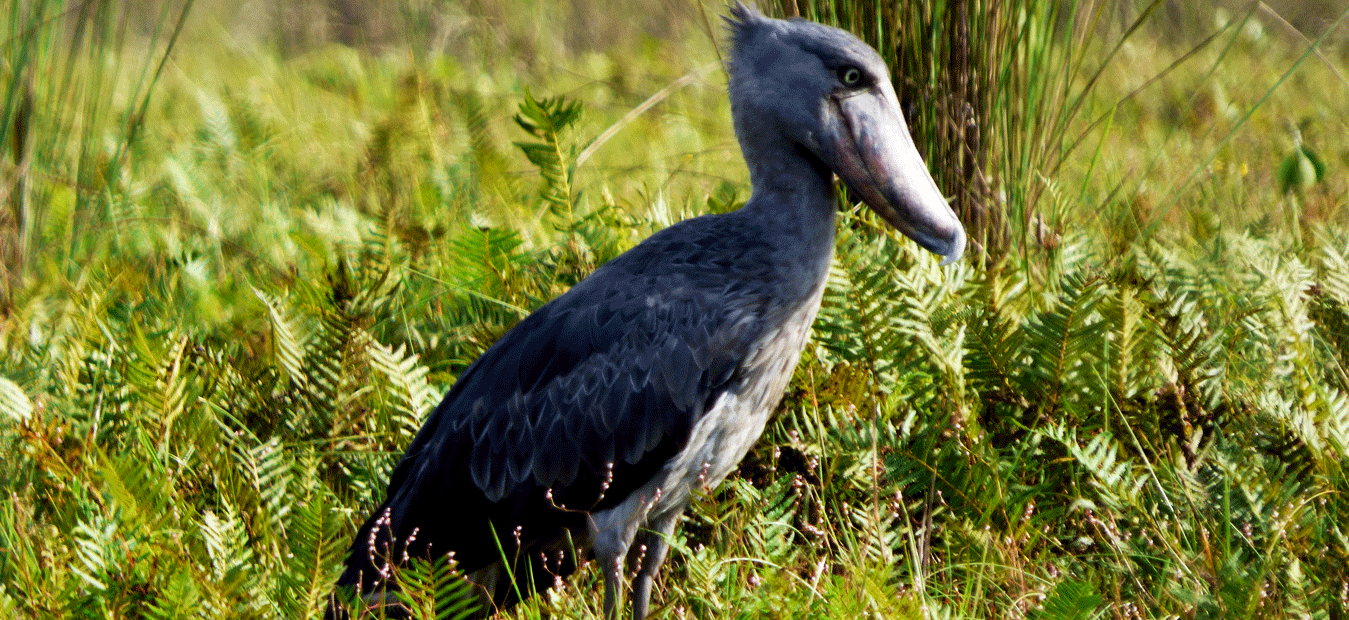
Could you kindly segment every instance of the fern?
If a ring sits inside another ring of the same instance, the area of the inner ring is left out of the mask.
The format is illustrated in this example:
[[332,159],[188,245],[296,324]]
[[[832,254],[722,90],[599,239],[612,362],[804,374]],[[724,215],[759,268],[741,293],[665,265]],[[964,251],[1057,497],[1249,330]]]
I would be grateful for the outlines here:
[[781,565],[790,565],[800,550],[794,543],[794,536],[797,531],[793,524],[798,512],[799,504],[790,479],[786,477],[780,477],[761,491],[753,494],[747,493],[741,497],[753,497],[759,501],[757,507],[762,509],[762,527],[756,531],[757,541],[763,551],[762,557],[771,562]]
[[138,529],[142,532],[162,535],[178,530],[171,509],[177,499],[172,489],[168,484],[161,464],[151,460],[128,459],[124,456],[108,457],[100,455],[99,471],[103,490],[109,500],[117,509],[122,520],[129,527]]
[[203,130],[200,136],[202,142],[214,151],[215,159],[222,169],[230,164],[231,155],[238,150],[239,142],[232,119],[224,102],[209,92],[202,90],[197,92],[197,102],[201,110],[203,125]]
[[480,601],[473,585],[456,570],[456,564],[451,556],[442,556],[433,560],[413,559],[400,567],[397,577],[402,588],[396,593],[401,602],[412,611],[416,617],[439,620],[464,620],[473,616],[479,611]]
[[1324,376],[1341,390],[1349,390],[1349,248],[1337,248],[1331,240],[1326,240],[1321,247],[1321,259],[1318,271],[1318,282],[1309,289],[1309,311],[1316,324],[1317,345],[1323,349],[1321,357],[1328,360],[1323,369]]
[[420,427],[426,415],[439,400],[441,392],[426,382],[427,368],[418,364],[418,356],[405,356],[403,347],[393,350],[371,339],[367,344],[366,352],[374,369],[382,373],[392,388],[394,407],[399,414],[395,424],[409,442]]
[[156,334],[148,337],[138,323],[131,323],[131,344],[135,354],[127,368],[127,381],[136,391],[153,419],[158,422],[161,447],[167,444],[174,423],[183,413],[188,403],[194,401],[200,386],[193,375],[185,371],[184,364],[187,360],[188,338],[175,334]]
[[335,497],[315,479],[312,459],[301,468],[306,473],[297,488],[310,490],[304,497],[296,497],[285,528],[284,569],[278,577],[275,598],[284,616],[292,618],[308,617],[322,608],[335,581],[346,552],[346,520],[334,503]]
[[92,524],[81,521],[74,526],[76,555],[81,565],[70,568],[84,583],[87,587],[100,591],[108,590],[123,557],[118,548],[117,523],[99,520]]
[[933,374],[941,383],[945,395],[958,400],[963,390],[962,332],[958,326],[938,336],[933,323],[947,298],[941,284],[944,279],[937,273],[911,263],[913,255],[885,235],[853,233],[846,227],[840,236],[836,268],[831,269],[830,280],[815,328],[821,332],[820,341],[834,356],[832,361],[865,366],[879,381],[871,390],[894,384],[903,372],[917,365],[924,373],[935,370]]
[[1095,617],[1095,612],[1104,600],[1089,582],[1069,580],[1058,583],[1043,601],[1041,611],[1033,616],[1038,620],[1086,620]]
[[512,164],[504,153],[499,150],[491,130],[492,111],[485,106],[481,96],[472,90],[456,90],[451,97],[462,118],[468,137],[469,147],[464,156],[468,174],[461,179],[456,179],[457,175],[451,175],[452,179],[460,180],[461,187],[451,195],[461,206],[470,222],[481,221],[485,216],[492,221],[508,221],[514,212],[502,203],[519,195],[517,177],[512,172]]
[[262,531],[274,534],[284,531],[288,515],[293,506],[290,495],[293,463],[276,437],[250,448],[236,447],[236,458],[238,465],[249,477],[258,505],[251,512],[263,517]]
[[1020,376],[1024,371],[1025,334],[1021,328],[1021,320],[1013,306],[1014,300],[1025,293],[1027,282],[1016,275],[993,271],[984,275],[985,281],[979,284],[973,306],[967,309],[963,321],[968,327],[968,354],[965,362],[970,383],[992,403],[1009,403],[1021,409],[1029,408],[1031,395],[1022,391]]
[[1062,425],[1056,425],[1038,430],[1037,433],[1055,441],[1064,447],[1073,460],[1090,474],[1092,483],[1113,508],[1139,504],[1138,491],[1146,479],[1134,476],[1128,461],[1119,458],[1119,451],[1114,438],[1111,434],[1104,432],[1093,437],[1084,444],[1078,439],[1075,432]]
[[274,356],[277,362],[297,388],[303,390],[308,388],[308,378],[304,370],[305,347],[309,339],[308,329],[288,314],[281,300],[268,295],[253,287],[254,294],[266,306],[273,334]]
[[20,386],[5,377],[0,376],[0,413],[16,422],[24,422],[32,415],[33,405]]
[[477,291],[500,295],[512,293],[516,275],[524,261],[518,250],[523,241],[516,232],[489,228],[467,230],[451,239],[452,257],[450,279],[460,289],[454,292],[477,298],[467,291]]
[[1217,293],[1211,279],[1186,261],[1179,259],[1174,252],[1153,244],[1144,248],[1145,255],[1139,257],[1141,274],[1151,282],[1147,303],[1153,321],[1157,323],[1174,369],[1174,378],[1183,393],[1195,398],[1198,405],[1211,412],[1217,410],[1222,402],[1228,356],[1224,355],[1222,321],[1232,321],[1238,317],[1218,315],[1223,306],[1214,307],[1219,294],[1206,295],[1205,292]]
[[237,509],[231,504],[222,501],[223,505],[220,511],[208,510],[203,516],[197,532],[205,547],[209,561],[206,567],[213,585],[211,595],[207,601],[207,607],[222,615],[257,613],[263,609],[268,601],[259,583],[259,574],[253,570],[254,551],[248,540],[245,526]]
[[1083,401],[1077,387],[1088,383],[1081,378],[1089,376],[1083,371],[1099,364],[1100,346],[1107,325],[1101,314],[1101,306],[1105,293],[1103,280],[1099,276],[1072,271],[1059,282],[1060,293],[1049,304],[1049,308],[1031,317],[1024,326],[1026,333],[1026,372],[1022,377],[1021,392],[1028,394],[1035,405],[1051,415],[1061,407],[1080,417],[1084,412],[1084,407],[1098,406],[1099,402]]
[[[97,67],[125,67],[133,47],[89,54],[119,17],[105,1],[54,21],[48,3],[11,3],[11,107],[59,111],[0,125],[17,158],[7,165],[31,250],[8,276],[0,322],[0,538],[0,618],[318,617],[358,522],[380,499],[400,453],[445,386],[516,322],[682,212],[727,212],[742,203],[745,185],[721,165],[722,129],[629,116],[624,122],[679,141],[678,152],[634,154],[631,167],[585,175],[577,168],[581,106],[567,98],[534,99],[501,114],[513,77],[478,80],[438,54],[372,56],[348,47],[251,65],[247,85],[222,90],[199,80],[155,94],[156,105],[124,111]],[[945,268],[863,208],[840,204],[838,248],[813,341],[764,440],[736,474],[688,511],[656,590],[657,613],[672,617],[943,618],[1346,617],[1349,536],[1344,463],[1349,452],[1349,255],[1332,173],[1298,208],[1298,230],[1281,230],[1252,179],[1271,174],[1256,160],[1184,164],[1198,174],[1168,209],[1150,194],[1051,173],[1014,179],[975,159],[962,173],[993,211],[1044,191],[1063,217],[1016,217],[1036,245]],[[413,561],[402,595],[420,617],[457,617],[476,605],[450,564]],[[518,617],[598,617],[599,571],[582,567],[566,584],[521,606]],[[1030,22],[1005,32],[952,31],[974,42],[1008,37],[1073,52],[1069,65],[1093,62],[1077,27],[1109,14],[1094,10],[1069,31]],[[830,11],[860,33],[876,33],[930,3],[855,12],[843,2]],[[1254,9],[1215,35],[1228,59],[1244,54]],[[525,131],[518,147],[541,178],[522,182],[498,121]],[[970,98],[920,78],[903,98],[921,102],[945,92],[958,107]],[[634,81],[622,70],[590,85],[624,101]],[[669,113],[701,107],[699,89],[666,90]],[[1146,109],[1193,106],[1147,90],[1128,97]],[[993,144],[958,115],[923,121]],[[84,47],[44,65],[68,40],[54,24],[68,24]],[[1165,165],[1122,177],[1166,185]],[[1110,133],[1094,160],[1118,163]],[[450,47],[474,45],[472,36],[446,39]]]
[[1110,296],[1103,302],[1102,311],[1106,322],[1105,349],[1102,355],[1108,387],[1108,397],[1116,410],[1145,398],[1148,392],[1159,389],[1160,377],[1158,368],[1161,345],[1155,323],[1151,321],[1137,288],[1125,284],[1113,287]]
[[559,97],[536,100],[527,89],[523,100],[514,118],[517,124],[528,133],[543,142],[515,142],[516,146],[522,150],[528,160],[539,168],[543,181],[539,194],[556,221],[568,226],[574,217],[576,197],[573,193],[573,178],[575,171],[576,148],[564,149],[561,135],[581,118],[583,108],[579,101],[569,101],[564,97]]
[[179,572],[169,577],[167,585],[159,591],[155,601],[145,609],[145,615],[158,620],[173,620],[192,617],[200,610],[200,593],[192,579],[192,575],[185,572]]

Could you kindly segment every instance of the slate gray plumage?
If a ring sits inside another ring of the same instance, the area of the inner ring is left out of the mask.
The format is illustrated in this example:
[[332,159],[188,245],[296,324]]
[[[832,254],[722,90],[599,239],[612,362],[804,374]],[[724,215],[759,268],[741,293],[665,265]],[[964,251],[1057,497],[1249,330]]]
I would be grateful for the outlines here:
[[385,558],[440,556],[449,551],[491,605],[503,608],[573,572],[588,553],[605,573],[605,612],[615,618],[622,606],[625,564],[634,563],[633,617],[646,615],[653,578],[667,552],[666,542],[696,485],[717,486],[756,442],[789,381],[817,313],[833,251],[835,218],[834,173],[895,228],[952,262],[966,243],[962,227],[935,186],[909,137],[885,66],[875,51],[845,31],[801,20],[774,20],[738,3],[731,11],[730,95],[736,132],[750,171],[753,193],[745,207],[731,213],[698,217],[669,227],[601,267],[575,287],[524,319],[465,371],[416,436],[390,480],[387,501],[360,529],[339,584],[357,585],[375,603],[390,584]]

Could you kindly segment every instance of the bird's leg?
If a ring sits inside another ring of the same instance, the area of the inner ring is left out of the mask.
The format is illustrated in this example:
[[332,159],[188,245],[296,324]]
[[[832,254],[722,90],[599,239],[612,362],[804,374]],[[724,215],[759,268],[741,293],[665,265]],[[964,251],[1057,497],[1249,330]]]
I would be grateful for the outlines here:
[[603,526],[595,521],[592,515],[588,521],[591,550],[604,577],[604,616],[606,620],[617,620],[623,605],[623,593],[625,582],[623,571],[626,557],[632,541],[635,525],[618,527]]
[[604,578],[604,616],[606,620],[618,620],[623,603],[623,597],[624,579],[622,574],[624,554],[613,557],[600,556],[596,558],[600,563]]
[[660,516],[648,523],[649,528],[638,533],[634,547],[638,549],[644,548],[640,562],[640,569],[633,582],[633,620],[641,620],[646,616],[654,578],[665,558],[669,549],[667,540],[672,534],[681,511],[673,510],[668,513]]

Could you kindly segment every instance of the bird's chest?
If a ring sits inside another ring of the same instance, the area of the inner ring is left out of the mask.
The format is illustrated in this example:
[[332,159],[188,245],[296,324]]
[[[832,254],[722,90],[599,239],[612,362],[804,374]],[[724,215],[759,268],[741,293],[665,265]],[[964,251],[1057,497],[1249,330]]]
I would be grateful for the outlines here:
[[767,421],[783,396],[809,335],[812,324],[818,310],[823,282],[814,290],[808,290],[806,298],[788,308],[774,323],[776,327],[766,333],[754,344],[741,367],[741,380],[735,387],[724,392],[695,425],[685,448],[665,468],[663,486],[671,492],[666,498],[667,508],[683,508],[690,491],[696,488],[712,489],[732,472],[761,436]]

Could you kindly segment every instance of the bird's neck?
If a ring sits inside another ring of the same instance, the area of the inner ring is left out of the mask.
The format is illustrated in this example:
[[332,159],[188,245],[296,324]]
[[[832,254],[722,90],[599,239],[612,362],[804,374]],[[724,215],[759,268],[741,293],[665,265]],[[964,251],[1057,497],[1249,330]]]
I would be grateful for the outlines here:
[[832,248],[836,206],[832,171],[811,153],[796,145],[778,143],[772,148],[756,149],[753,153],[745,152],[753,188],[751,197],[743,209],[748,217],[755,218],[767,234],[780,234],[782,239],[811,242],[823,242],[826,250]]
[[774,246],[774,270],[795,282],[793,294],[813,297],[826,278],[834,244],[836,205],[832,172],[819,160],[799,147],[788,146],[781,148],[760,150],[755,153],[746,152],[753,189],[751,198],[741,210],[741,216],[753,221],[755,230],[762,231],[764,240]]

